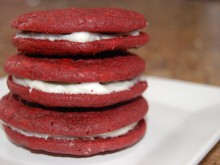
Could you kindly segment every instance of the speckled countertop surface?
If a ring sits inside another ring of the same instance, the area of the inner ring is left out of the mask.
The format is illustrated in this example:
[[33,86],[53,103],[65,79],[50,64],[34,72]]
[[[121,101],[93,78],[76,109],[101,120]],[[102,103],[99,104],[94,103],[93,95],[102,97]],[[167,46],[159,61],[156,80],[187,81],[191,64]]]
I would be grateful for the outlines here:
[[[122,1],[114,0],[109,1],[107,0],[100,1],[96,0],[91,1],[87,0],[79,1],[81,0],[58,0],[54,1],[48,0],[15,0],[11,1],[5,0],[1,0],[0,11],[0,77],[5,75],[2,66],[7,57],[15,53],[16,49],[10,43],[11,37],[17,32],[9,27],[9,23],[12,18],[20,14],[34,10],[41,9],[72,7],[98,7],[102,6],[106,7],[121,7],[138,11],[145,15],[150,24],[145,30],[151,35],[151,42],[138,50],[131,50],[146,59],[147,65],[146,74],[149,75],[164,77],[202,83],[211,85],[220,86],[220,5],[220,1],[208,0],[172,0],[168,1],[158,0],[135,0],[120,0]],[[220,164],[220,143],[218,143],[207,155],[200,164],[203,165],[215,165]]]

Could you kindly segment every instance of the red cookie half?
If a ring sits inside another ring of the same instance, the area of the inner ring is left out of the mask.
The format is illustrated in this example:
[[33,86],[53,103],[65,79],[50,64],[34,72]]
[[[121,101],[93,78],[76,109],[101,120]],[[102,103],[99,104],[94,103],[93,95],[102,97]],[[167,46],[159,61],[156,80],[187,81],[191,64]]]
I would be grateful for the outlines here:
[[88,55],[93,55],[100,52],[111,50],[126,50],[132,48],[136,48],[140,47],[149,41],[149,36],[145,33],[141,32],[139,35],[135,36],[123,36],[116,38],[106,39],[94,41],[87,42],[83,43],[79,42],[75,42],[66,40],[58,40],[52,41],[44,39],[22,38],[17,38],[15,35],[12,40],[13,45],[18,49],[18,51],[28,54],[51,56],[54,55],[60,56],[69,55],[74,56],[79,54]]
[[79,138],[81,139],[74,139],[70,140],[62,139],[55,139],[51,138],[47,139],[31,137],[26,136],[15,131],[6,126],[4,127],[6,132],[6,133],[11,140],[13,142],[18,145],[19,145],[32,149],[37,150],[41,150],[46,151],[52,153],[67,154],[76,155],[87,156],[105,152],[110,151],[114,151],[118,150],[123,149],[132,145],[139,141],[144,135],[146,130],[146,124],[144,120],[141,120],[135,128],[127,133],[123,135],[117,137],[109,138],[97,138],[90,140]]
[[146,25],[146,21],[143,15],[136,12],[124,9],[110,8],[96,8],[92,9],[78,8],[70,8],[66,9],[57,9],[53,10],[37,11],[30,13],[24,14],[13,19],[11,23],[12,27],[22,31],[27,31],[43,33],[58,34],[66,34],[74,32],[78,32],[85,31],[89,32],[110,33],[116,33],[129,32],[135,30],[144,28]]
[[9,95],[4,96],[0,102],[0,118],[5,124],[18,129],[28,132],[36,133],[41,134],[46,134],[51,136],[60,137],[84,137],[90,138],[90,136],[97,137],[101,134],[112,132],[132,124],[140,120],[144,117],[148,110],[148,105],[144,98],[139,97],[130,101],[112,106],[99,108],[51,108],[40,106],[40,105],[22,101],[20,101],[18,97],[11,94],[7,94]]
[[125,80],[130,79],[143,73],[145,69],[145,61],[140,57],[136,55],[126,52],[117,51],[115,52],[107,52],[99,54],[91,58],[85,57],[81,57],[73,58],[69,57],[61,58],[56,57],[50,58],[43,58],[21,55],[10,56],[4,65],[4,69],[8,74],[13,75],[19,77],[26,78],[34,80],[51,81],[58,82],[75,82],[73,83],[82,82],[107,82]]
[[12,81],[12,77],[9,77],[7,83],[8,86],[10,90],[14,93],[18,95],[25,100],[32,102],[38,103],[46,106],[55,107],[59,106],[60,107],[100,107],[107,106],[121,102],[122,102],[135,98],[139,96],[146,90],[147,86],[147,85],[146,81],[140,81],[138,82],[133,86],[127,90],[120,91],[118,92],[114,92],[107,94],[71,94],[53,93],[49,93],[35,89],[30,90],[30,88],[17,84]]

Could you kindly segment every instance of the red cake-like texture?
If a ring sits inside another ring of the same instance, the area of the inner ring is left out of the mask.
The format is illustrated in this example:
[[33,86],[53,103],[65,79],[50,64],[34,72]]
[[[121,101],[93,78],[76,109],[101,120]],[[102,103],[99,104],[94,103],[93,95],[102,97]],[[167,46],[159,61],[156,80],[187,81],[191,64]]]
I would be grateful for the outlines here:
[[29,78],[27,79],[37,80],[59,82],[107,82],[123,80],[127,80],[139,75],[144,72],[145,68],[145,61],[140,57],[136,55],[132,54],[128,52],[120,52],[111,52],[100,54],[92,58],[81,57],[73,58],[69,57],[61,58],[56,57],[50,58],[43,58],[21,55],[22,54],[12,56],[5,62],[4,67],[5,70],[8,74],[23,78]]
[[5,126],[5,129],[6,133],[11,140],[13,142],[18,145],[24,146],[24,147],[36,150],[42,150],[51,153],[67,154],[74,155],[87,156],[105,152],[118,150],[123,149],[132,145],[139,141],[144,135],[146,130],[146,124],[144,120],[141,120],[137,126],[131,131],[123,135],[117,137],[109,138],[97,138],[89,140],[87,139],[77,139],[73,140],[57,139],[50,138],[46,139],[33,137],[24,136],[24,135],[12,130],[8,127]]
[[147,85],[146,81],[140,81],[137,83],[132,87],[130,89],[117,92],[113,92],[108,94],[71,94],[53,93],[49,93],[45,92],[35,89],[31,89],[31,91],[29,87],[22,86],[13,82],[11,77],[9,77],[7,83],[8,86],[10,90],[14,93],[18,95],[23,99],[32,102],[38,103],[46,106],[53,107],[100,107],[112,105],[117,103],[126,101],[135,98],[139,96],[144,92],[147,87]]
[[143,15],[136,12],[124,9],[110,8],[96,8],[92,9],[80,8],[68,8],[66,9],[57,9],[41,11],[36,11],[29,13],[24,14],[15,18],[11,22],[11,26],[16,29],[23,31],[27,31],[43,33],[58,34],[66,34],[74,32],[79,32],[84,31],[88,32],[111,33],[116,33],[129,32],[135,30],[144,28],[146,25],[146,21]]
[[63,136],[88,136],[100,134],[114,131],[129,125],[138,121],[144,117],[148,110],[148,105],[144,98],[140,97],[125,103],[118,104],[113,106],[98,108],[51,108],[43,107],[39,105],[28,103],[24,103],[20,101],[16,97],[11,94],[7,94],[0,102],[0,119],[5,123],[10,126],[24,130],[28,132],[33,132],[41,134],[45,134]]
[[29,54],[33,54],[41,56],[53,56],[51,55],[63,56],[67,55],[74,56],[81,54],[90,56],[100,52],[106,51],[111,50],[109,51],[116,50],[124,50],[132,48],[137,48],[143,45],[147,42],[149,41],[149,36],[143,32],[139,34],[141,35],[135,36],[125,36],[116,38],[106,39],[88,42],[82,43],[78,42],[74,42],[66,40],[54,40],[56,41],[45,40],[26,38],[19,38],[13,37],[12,42],[14,46],[18,49],[18,51]]

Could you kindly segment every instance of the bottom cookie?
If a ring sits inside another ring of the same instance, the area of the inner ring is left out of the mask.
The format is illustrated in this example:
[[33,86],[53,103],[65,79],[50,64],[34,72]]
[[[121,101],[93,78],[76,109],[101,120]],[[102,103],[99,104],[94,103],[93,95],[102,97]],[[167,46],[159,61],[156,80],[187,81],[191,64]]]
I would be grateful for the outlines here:
[[26,134],[20,133],[18,131],[14,130],[9,127],[5,125],[4,126],[6,133],[12,142],[18,145],[35,150],[40,150],[45,151],[51,153],[65,154],[76,155],[87,156],[96,154],[110,151],[114,151],[126,148],[130,146],[131,146],[137,142],[144,136],[146,129],[146,124],[144,119],[143,119],[138,122],[138,123],[133,129],[126,133],[116,137],[107,137],[103,138],[97,137],[98,138],[80,137],[70,138],[66,137],[50,138],[51,137],[45,138],[41,138],[33,136],[30,136]]

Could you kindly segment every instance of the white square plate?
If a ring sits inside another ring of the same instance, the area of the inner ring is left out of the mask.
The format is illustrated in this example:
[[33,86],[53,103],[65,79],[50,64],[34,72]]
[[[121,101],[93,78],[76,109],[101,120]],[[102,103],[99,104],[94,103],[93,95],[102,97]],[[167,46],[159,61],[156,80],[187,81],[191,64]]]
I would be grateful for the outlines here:
[[[93,156],[86,158],[63,157],[32,153],[30,151],[14,145],[9,142],[0,126],[0,164],[5,165],[35,165],[40,164],[49,165],[59,165],[63,164],[68,165],[72,164],[83,165],[97,165],[101,164],[110,165],[137,165],[141,164],[158,165],[186,165],[197,164],[218,141],[220,138],[220,88],[211,86],[180,81],[151,77],[147,77],[149,88],[144,94],[148,101],[150,106],[149,112],[146,118],[148,125],[147,135],[138,143],[132,147],[121,151],[110,154]],[[6,79],[0,79],[1,94],[0,92],[0,98],[8,91],[5,83]]]

